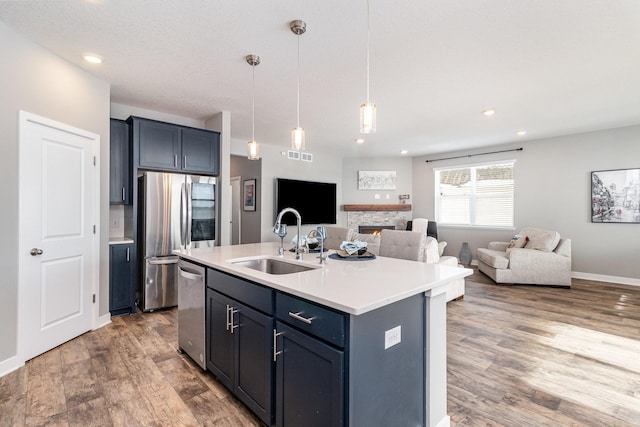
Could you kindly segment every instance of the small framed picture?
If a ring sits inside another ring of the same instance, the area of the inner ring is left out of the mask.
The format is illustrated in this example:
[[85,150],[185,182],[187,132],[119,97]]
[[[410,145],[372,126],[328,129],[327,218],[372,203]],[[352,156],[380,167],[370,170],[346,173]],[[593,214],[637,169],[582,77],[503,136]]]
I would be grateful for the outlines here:
[[243,211],[256,211],[256,179],[250,179],[248,180],[244,180],[243,185]]

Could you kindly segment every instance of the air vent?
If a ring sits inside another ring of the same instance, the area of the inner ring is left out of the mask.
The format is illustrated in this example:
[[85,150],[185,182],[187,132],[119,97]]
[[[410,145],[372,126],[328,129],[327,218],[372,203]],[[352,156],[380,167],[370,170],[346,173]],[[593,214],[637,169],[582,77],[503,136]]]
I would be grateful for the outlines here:
[[293,150],[289,150],[288,149],[287,154],[288,159],[295,160],[300,160],[300,152],[298,151]]

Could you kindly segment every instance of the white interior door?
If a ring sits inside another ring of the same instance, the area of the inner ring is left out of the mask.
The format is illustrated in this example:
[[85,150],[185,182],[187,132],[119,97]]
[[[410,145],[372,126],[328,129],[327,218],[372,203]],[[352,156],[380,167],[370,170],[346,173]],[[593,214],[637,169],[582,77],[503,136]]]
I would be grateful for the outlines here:
[[19,350],[21,357],[25,361],[45,352],[91,329],[93,316],[92,302],[98,270],[97,221],[97,169],[94,159],[100,136],[24,112],[20,112],[19,247]]
[[231,183],[231,244],[234,245],[241,244],[241,177],[234,177],[230,179]]

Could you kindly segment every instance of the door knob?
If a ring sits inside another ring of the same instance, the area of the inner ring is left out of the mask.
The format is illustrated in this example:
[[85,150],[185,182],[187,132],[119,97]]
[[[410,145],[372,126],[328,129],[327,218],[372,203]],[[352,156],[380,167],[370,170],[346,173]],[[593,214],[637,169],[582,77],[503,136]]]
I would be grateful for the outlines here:
[[30,253],[32,256],[36,256],[41,255],[43,254],[43,250],[41,249],[36,248],[32,248],[30,251]]

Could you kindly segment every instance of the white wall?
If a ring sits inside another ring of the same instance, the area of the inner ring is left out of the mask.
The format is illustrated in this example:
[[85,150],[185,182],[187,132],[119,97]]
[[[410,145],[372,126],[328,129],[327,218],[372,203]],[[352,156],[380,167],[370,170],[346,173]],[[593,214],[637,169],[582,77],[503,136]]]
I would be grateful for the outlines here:
[[[261,240],[264,242],[280,240],[272,231],[276,215],[275,208],[275,178],[283,178],[335,183],[337,184],[337,199],[338,211],[342,203],[342,185],[341,181],[342,171],[342,163],[341,159],[328,154],[311,151],[313,155],[313,162],[290,160],[281,153],[286,153],[288,146],[283,144],[282,146],[262,143],[260,147],[260,156],[262,160],[262,184],[260,205],[262,206],[261,213]],[[246,142],[235,141],[232,147],[233,154],[246,155]],[[306,234],[311,231],[312,226],[302,226],[302,234]],[[295,233],[290,232],[287,237],[289,241]]]
[[231,113],[227,111],[222,111],[205,122],[205,128],[211,130],[220,132],[220,170],[217,184],[219,189],[220,200],[218,204],[218,225],[219,235],[217,239],[217,244],[222,245],[229,245],[231,241],[231,234],[229,225],[231,221],[231,211],[229,208],[231,204],[230,171],[231,143]]
[[[411,157],[391,157],[387,158],[373,157],[365,157],[361,158],[344,158],[343,163],[342,181],[343,183],[343,199],[345,204],[396,204],[400,203],[398,196],[402,194],[412,194],[412,171],[413,163]],[[358,171],[396,171],[396,190],[358,190]],[[408,199],[406,203],[412,203],[412,199]],[[380,196],[379,200],[375,198],[376,194]]]
[[109,108],[110,87],[108,83],[98,79],[28,40],[0,22],[0,51],[2,55],[2,65],[0,69],[0,156],[0,168],[3,178],[0,182],[0,234],[2,241],[0,248],[0,346],[0,373],[12,368],[9,364],[17,349],[17,330],[18,256],[17,252],[18,238],[18,111],[23,110],[83,129],[100,135],[100,254],[99,315],[108,314],[108,291],[109,271],[108,267],[109,213]]
[[249,243],[257,243],[261,241],[262,210],[261,197],[263,184],[262,183],[262,159],[254,160],[249,160],[247,156],[233,155],[231,158],[231,177],[241,177],[241,192],[242,190],[242,184],[245,180],[252,179],[256,179],[256,211],[244,211],[241,207],[240,214],[240,222],[241,226],[240,241],[242,244]]
[[582,277],[601,276],[618,277],[622,283],[630,282],[624,278],[636,279],[632,283],[640,283],[640,264],[637,257],[640,252],[640,224],[605,224],[591,223],[591,171],[640,167],[640,125],[623,128],[578,134],[489,148],[478,153],[520,147],[524,147],[524,151],[480,156],[472,158],[425,163],[425,159],[470,154],[466,152],[417,157],[413,161],[414,215],[434,219],[434,177],[433,168],[497,160],[516,159],[515,172],[515,231],[482,230],[439,227],[439,238],[448,242],[445,254],[457,255],[464,241],[469,243],[475,259],[475,250],[494,240],[507,241],[518,230],[526,226],[534,226],[556,230],[563,236],[572,239],[572,270]]

